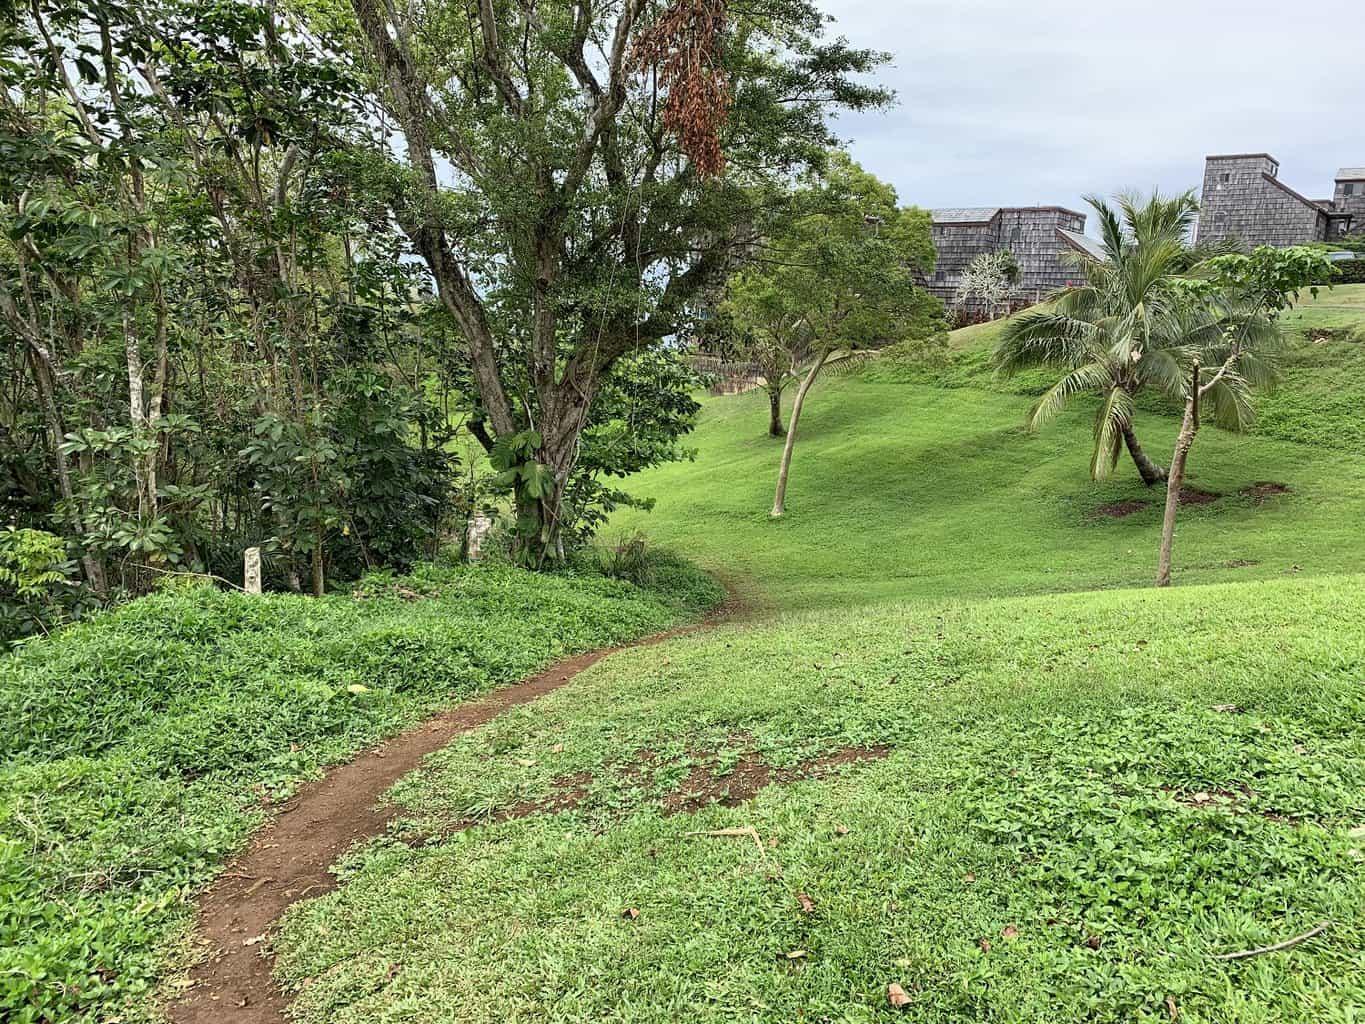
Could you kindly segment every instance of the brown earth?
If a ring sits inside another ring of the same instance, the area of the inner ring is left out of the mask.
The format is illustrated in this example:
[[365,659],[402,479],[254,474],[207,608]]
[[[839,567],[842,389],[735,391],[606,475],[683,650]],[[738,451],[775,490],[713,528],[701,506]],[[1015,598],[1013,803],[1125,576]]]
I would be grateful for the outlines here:
[[1287,485],[1282,483],[1270,481],[1259,481],[1241,489],[1238,493],[1252,499],[1254,504],[1259,505],[1263,504],[1267,498],[1287,493],[1292,489]]
[[[417,768],[424,757],[509,709],[530,702],[562,686],[613,650],[600,650],[565,659],[530,678],[448,710],[301,787],[200,897],[196,937],[208,947],[209,955],[190,972],[191,986],[165,1008],[166,1017],[177,1024],[285,1024],[288,999],[273,980],[268,931],[292,903],[336,889],[336,880],[328,869],[355,843],[383,833],[396,810],[379,799],[400,777]],[[700,628],[694,625],[650,637],[628,647],[651,645]],[[571,791],[555,799],[555,807],[524,808],[525,813],[562,807],[573,801]]]
[[1111,518],[1123,518],[1133,514],[1147,507],[1150,503],[1144,500],[1130,499],[1100,506],[1095,512],[1100,515]]

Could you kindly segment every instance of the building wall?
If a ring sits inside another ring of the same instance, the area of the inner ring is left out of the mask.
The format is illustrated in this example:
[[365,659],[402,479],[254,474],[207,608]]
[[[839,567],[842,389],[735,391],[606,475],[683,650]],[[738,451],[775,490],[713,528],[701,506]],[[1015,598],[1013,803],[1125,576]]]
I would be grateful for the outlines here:
[[1067,254],[1073,251],[1057,234],[1060,228],[1084,233],[1085,215],[1057,208],[1026,208],[1001,211],[1000,248],[1009,249],[1021,270],[1017,288],[1021,296],[1035,301],[1082,278],[1080,270]]
[[953,303],[962,272],[978,255],[1003,250],[1010,251],[1019,267],[1018,296],[1033,302],[1082,278],[1071,257],[1072,248],[1057,236],[1059,227],[1083,233],[1086,219],[1083,214],[1059,208],[1006,208],[999,210],[991,220],[978,223],[937,223],[932,226],[932,235],[938,254],[936,271],[925,283],[928,290],[949,305]]
[[1325,239],[1327,217],[1321,209],[1277,184],[1279,168],[1276,160],[1265,154],[1207,157],[1197,241],[1204,243],[1231,241],[1249,245],[1289,246]]
[[[1365,234],[1365,180],[1346,181],[1337,180],[1334,193],[1334,205],[1336,210],[1351,213],[1353,218],[1350,230],[1352,234]],[[1347,185],[1351,187],[1351,195],[1346,194]]]

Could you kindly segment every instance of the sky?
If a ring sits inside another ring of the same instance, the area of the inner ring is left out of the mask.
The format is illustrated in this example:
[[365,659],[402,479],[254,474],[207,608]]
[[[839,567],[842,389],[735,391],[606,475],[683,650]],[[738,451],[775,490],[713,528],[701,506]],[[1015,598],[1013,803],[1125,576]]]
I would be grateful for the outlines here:
[[1329,197],[1337,167],[1365,165],[1365,11],[1360,0],[1316,0],[1310,5],[1284,0],[1146,0],[818,0],[835,21],[829,28],[857,45],[891,51],[892,61],[877,78],[898,93],[890,111],[840,116],[835,128],[862,166],[895,185],[901,202],[925,207],[1061,205],[1086,211],[1081,195],[1128,189],[1179,191],[1201,185],[1205,154],[1267,151],[1281,160],[1280,179],[1313,199]]

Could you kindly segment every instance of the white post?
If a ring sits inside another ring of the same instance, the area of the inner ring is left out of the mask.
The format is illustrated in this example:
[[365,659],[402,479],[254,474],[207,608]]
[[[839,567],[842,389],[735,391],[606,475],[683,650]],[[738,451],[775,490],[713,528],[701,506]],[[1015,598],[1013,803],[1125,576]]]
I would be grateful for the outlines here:
[[245,550],[244,559],[244,590],[249,594],[262,594],[261,576],[261,560],[259,547],[250,547]]
[[477,514],[469,521],[467,555],[470,562],[477,561],[480,557],[483,541],[492,528],[493,524],[492,518],[482,514]]

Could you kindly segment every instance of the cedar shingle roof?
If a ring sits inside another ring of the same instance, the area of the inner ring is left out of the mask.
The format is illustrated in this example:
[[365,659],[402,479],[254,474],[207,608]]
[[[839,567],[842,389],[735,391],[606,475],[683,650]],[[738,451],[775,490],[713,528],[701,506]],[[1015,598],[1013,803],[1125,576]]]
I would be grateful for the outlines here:
[[993,219],[1000,211],[999,207],[987,208],[948,208],[931,210],[932,221],[936,224],[964,224],[987,223]]

